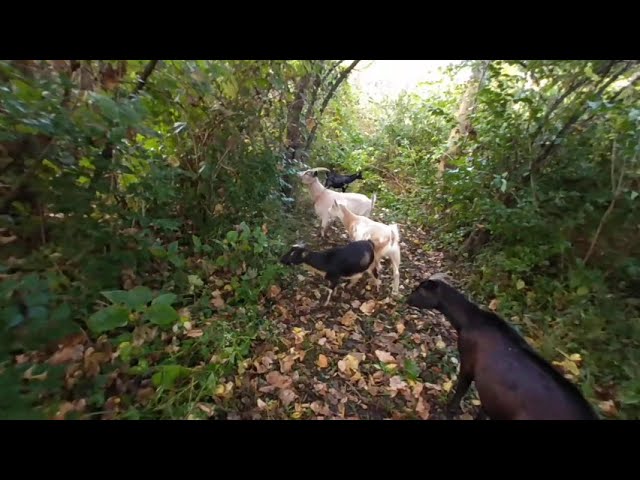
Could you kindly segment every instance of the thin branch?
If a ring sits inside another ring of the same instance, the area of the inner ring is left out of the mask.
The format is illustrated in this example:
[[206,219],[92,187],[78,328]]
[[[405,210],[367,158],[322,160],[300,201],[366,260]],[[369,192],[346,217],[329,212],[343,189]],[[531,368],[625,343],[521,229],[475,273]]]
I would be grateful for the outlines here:
[[583,260],[584,264],[588,262],[592,255],[604,225],[612,212],[621,192],[625,171],[625,161],[623,157],[617,184],[615,184],[614,176],[616,145],[615,140],[612,149],[611,161],[612,199],[607,209],[601,219],[589,248]]

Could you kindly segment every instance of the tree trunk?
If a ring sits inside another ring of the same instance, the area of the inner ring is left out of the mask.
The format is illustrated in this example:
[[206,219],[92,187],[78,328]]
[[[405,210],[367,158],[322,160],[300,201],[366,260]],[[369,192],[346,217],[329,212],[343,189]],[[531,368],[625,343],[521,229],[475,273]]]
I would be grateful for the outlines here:
[[456,158],[460,152],[460,141],[473,132],[471,117],[475,109],[477,101],[477,96],[484,82],[489,63],[488,61],[475,62],[472,71],[472,75],[467,84],[466,90],[462,97],[456,116],[457,124],[451,132],[447,143],[448,147],[446,152],[440,157],[437,174],[438,178],[442,178],[444,172],[449,166],[448,160]]
[[286,141],[287,157],[289,159],[298,160],[304,143],[302,137],[301,118],[305,103],[307,92],[311,84],[312,75],[306,75],[299,80],[296,88],[294,100],[290,105],[288,109],[287,120]]

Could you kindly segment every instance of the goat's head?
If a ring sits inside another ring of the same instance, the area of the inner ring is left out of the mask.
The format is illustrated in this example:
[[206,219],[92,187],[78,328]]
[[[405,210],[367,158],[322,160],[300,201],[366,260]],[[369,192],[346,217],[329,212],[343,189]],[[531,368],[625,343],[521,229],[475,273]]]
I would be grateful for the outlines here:
[[334,200],[328,211],[331,216],[336,217],[342,220],[344,216],[344,213],[343,208],[345,207],[336,200]]
[[355,178],[358,179],[363,179],[362,171],[361,171],[357,172],[357,173]]
[[421,282],[418,286],[407,298],[406,303],[410,306],[422,309],[433,309],[439,306],[443,288],[443,284],[450,284],[451,278],[446,274],[442,273],[438,273],[433,275],[428,279]]
[[298,242],[297,244],[293,245],[289,251],[281,257],[280,262],[285,265],[298,265],[304,262],[304,259],[308,256],[308,251],[305,246],[304,242]]
[[318,171],[330,171],[323,167],[318,167],[310,169],[297,173],[300,177],[303,184],[310,184],[316,181],[318,175]]

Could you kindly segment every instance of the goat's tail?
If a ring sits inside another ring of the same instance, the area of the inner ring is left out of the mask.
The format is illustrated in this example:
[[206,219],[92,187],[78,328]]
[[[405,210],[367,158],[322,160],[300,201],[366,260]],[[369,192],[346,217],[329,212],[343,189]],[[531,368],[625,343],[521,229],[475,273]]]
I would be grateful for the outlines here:
[[394,223],[390,225],[391,229],[391,237],[390,246],[393,246],[399,244],[400,240],[400,235],[398,225]]
[[377,197],[376,193],[373,193],[371,201],[371,206],[370,215],[372,214],[374,209]]

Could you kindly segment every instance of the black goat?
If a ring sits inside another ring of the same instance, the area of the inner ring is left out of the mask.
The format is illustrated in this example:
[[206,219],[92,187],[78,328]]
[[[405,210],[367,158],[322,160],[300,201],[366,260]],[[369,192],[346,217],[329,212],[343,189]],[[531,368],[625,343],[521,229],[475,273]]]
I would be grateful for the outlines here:
[[422,309],[435,309],[441,312],[458,332],[458,349],[460,357],[460,373],[455,392],[447,407],[447,417],[451,416],[458,408],[461,400],[474,380],[482,406],[477,419],[485,415],[494,420],[597,420],[598,416],[583,396],[579,389],[533,349],[509,324],[496,314],[483,310],[437,276],[433,276],[421,283],[408,297],[407,304]]
[[328,304],[339,283],[342,278],[347,278],[351,280],[349,286],[353,286],[367,272],[377,279],[378,274],[374,260],[374,243],[369,240],[351,242],[343,246],[336,247],[320,252],[311,251],[302,244],[295,245],[279,260],[285,265],[298,265],[303,264],[308,269],[324,276],[330,283],[330,292],[324,305]]
[[360,171],[354,174],[348,175],[344,175],[338,174],[331,170],[327,175],[324,186],[327,188],[340,188],[345,193],[347,186],[353,182],[358,179],[363,179],[362,172]]

